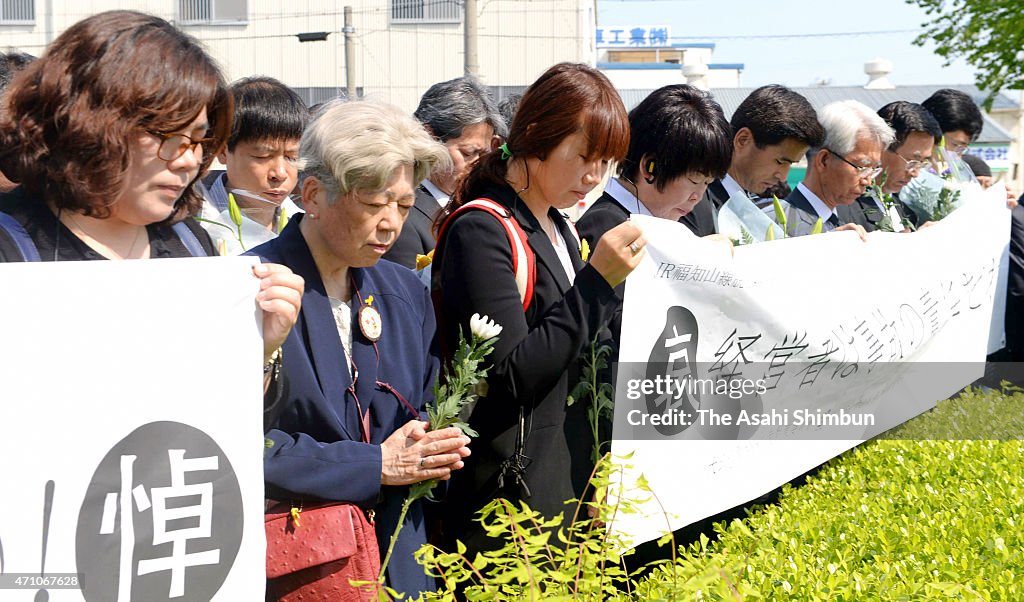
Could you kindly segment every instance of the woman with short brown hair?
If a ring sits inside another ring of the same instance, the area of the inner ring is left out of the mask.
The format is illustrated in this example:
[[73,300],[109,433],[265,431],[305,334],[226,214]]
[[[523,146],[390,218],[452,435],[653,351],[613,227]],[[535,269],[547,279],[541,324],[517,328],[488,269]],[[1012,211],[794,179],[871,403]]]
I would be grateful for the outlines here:
[[[19,186],[0,196],[0,262],[146,259],[215,255],[209,236],[189,216],[198,210],[202,196],[193,188],[229,135],[232,113],[231,95],[216,65],[196,41],[161,18],[130,11],[111,11],[91,16],[71,26],[50,45],[44,55],[15,77],[2,99],[0,110],[0,170]],[[262,285],[256,301],[263,312],[264,374],[274,375],[272,360],[298,315],[303,280],[281,265],[265,264],[253,268]]]
[[[72,210],[97,219],[109,217],[128,176],[132,146],[123,142],[142,133],[163,139],[168,133],[194,133],[191,142],[202,141],[202,152],[197,166],[204,173],[231,132],[232,100],[222,75],[200,46],[192,38],[160,18],[129,11],[112,11],[77,22],[55,40],[43,58],[34,62],[14,79],[4,99],[6,107],[0,114],[0,169],[31,195],[47,198],[57,209]],[[193,187],[194,180],[185,183],[175,205],[175,218],[197,211],[202,197]],[[198,106],[207,109],[202,131],[183,132],[196,116]],[[154,221],[162,221],[171,215],[161,211]]]

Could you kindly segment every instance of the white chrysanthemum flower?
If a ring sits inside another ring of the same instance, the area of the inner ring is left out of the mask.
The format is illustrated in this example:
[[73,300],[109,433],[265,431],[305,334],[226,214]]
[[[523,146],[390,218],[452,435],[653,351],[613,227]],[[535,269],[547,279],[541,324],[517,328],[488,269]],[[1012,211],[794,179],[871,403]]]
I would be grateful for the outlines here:
[[482,316],[474,313],[470,320],[470,329],[473,336],[482,341],[490,339],[499,335],[502,330],[502,326],[490,320],[486,315]]

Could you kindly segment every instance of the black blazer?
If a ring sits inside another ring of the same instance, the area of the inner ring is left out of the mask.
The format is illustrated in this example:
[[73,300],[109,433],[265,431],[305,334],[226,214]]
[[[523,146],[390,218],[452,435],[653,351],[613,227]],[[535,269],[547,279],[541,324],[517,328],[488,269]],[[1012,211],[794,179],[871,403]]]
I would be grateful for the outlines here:
[[[853,204],[837,207],[837,214],[842,223],[853,223],[860,224],[868,232],[878,230],[878,223],[884,216],[872,197],[868,195],[860,196]],[[901,218],[908,218],[907,209],[899,202],[897,197],[893,197],[897,201],[895,207]]]
[[[473,520],[473,513],[493,498],[522,499],[549,517],[564,512],[566,524],[571,520],[571,509],[564,505],[565,500],[583,497],[591,469],[593,442],[583,402],[567,408],[566,395],[580,381],[579,356],[611,318],[620,300],[595,268],[583,263],[566,218],[552,208],[549,214],[567,243],[577,275],[571,287],[555,251],[536,219],[508,185],[494,185],[482,195],[508,208],[527,235],[527,243],[536,255],[536,273],[532,303],[524,313],[512,267],[512,251],[504,227],[495,217],[482,211],[470,210],[453,219],[440,241],[433,265],[432,281],[443,351],[449,355],[461,329],[468,331],[469,318],[475,313],[485,314],[503,327],[490,360],[487,396],[478,401],[468,421],[479,433],[465,467],[453,475],[445,509],[445,531],[450,544],[457,537],[475,551],[488,546],[480,525]],[[530,493],[528,498],[510,474],[499,488],[498,477],[502,464],[514,454],[518,428],[519,407],[524,409],[525,455],[530,459],[523,476]]]
[[715,180],[707,189],[704,196],[694,207],[690,213],[680,218],[679,221],[685,225],[696,235],[701,237],[717,233],[715,225],[715,217],[718,211],[728,200],[729,196],[720,180]]
[[434,219],[441,210],[441,206],[425,187],[421,185],[415,190],[415,205],[409,212],[399,237],[383,258],[412,269],[416,268],[416,256],[428,254],[435,247],[435,238],[432,228]]
[[883,217],[883,213],[877,206],[873,198],[867,195],[860,197],[849,205],[842,205],[837,207],[836,211],[839,218],[843,223],[853,223],[861,225],[868,232],[874,231],[878,229],[877,224]]
[[[601,197],[590,206],[577,223],[577,227],[581,238],[587,241],[592,252],[595,248],[600,238],[609,230],[628,220],[630,212],[608,193],[604,193]],[[619,304],[609,324],[609,328],[615,351],[614,356],[617,357],[618,342],[621,329],[622,307]],[[620,298],[624,297],[624,282],[615,288],[616,295]]]

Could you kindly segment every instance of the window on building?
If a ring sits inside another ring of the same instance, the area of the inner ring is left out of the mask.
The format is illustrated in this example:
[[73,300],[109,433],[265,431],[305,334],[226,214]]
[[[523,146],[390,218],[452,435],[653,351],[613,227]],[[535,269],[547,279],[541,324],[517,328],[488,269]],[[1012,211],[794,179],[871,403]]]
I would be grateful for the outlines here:
[[228,23],[237,22],[244,22],[248,21],[247,0],[178,0],[178,22],[184,24]]
[[35,19],[34,10],[34,0],[0,0],[0,23],[7,24],[34,23]]
[[458,0],[390,0],[390,22],[398,24],[425,23],[458,23],[462,21],[462,3]]

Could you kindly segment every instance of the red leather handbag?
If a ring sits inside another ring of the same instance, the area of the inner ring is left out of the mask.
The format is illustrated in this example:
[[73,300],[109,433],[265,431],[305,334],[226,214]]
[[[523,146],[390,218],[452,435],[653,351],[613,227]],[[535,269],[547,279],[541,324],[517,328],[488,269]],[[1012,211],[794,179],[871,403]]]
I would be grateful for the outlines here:
[[[380,570],[380,557],[374,527],[361,508],[350,503],[331,503],[307,506],[279,503],[268,509],[265,515],[265,526],[267,545],[266,575],[268,580],[268,599],[283,602],[374,602],[378,600],[376,581]],[[366,581],[372,584],[360,587],[352,586],[349,581]]]

